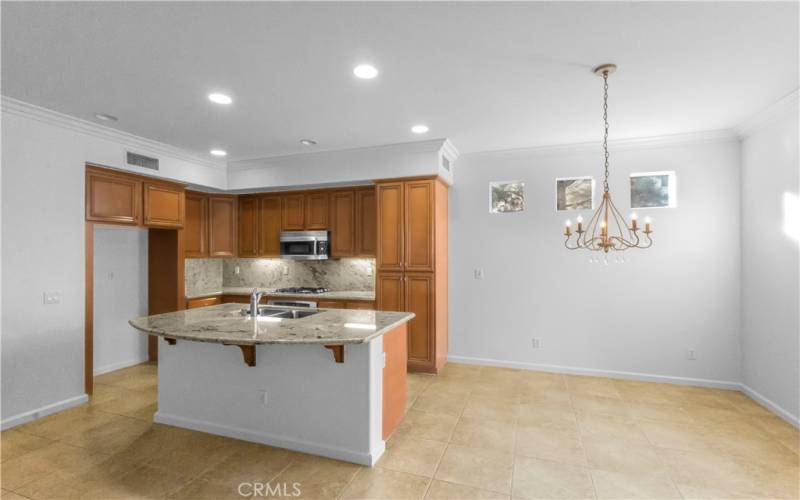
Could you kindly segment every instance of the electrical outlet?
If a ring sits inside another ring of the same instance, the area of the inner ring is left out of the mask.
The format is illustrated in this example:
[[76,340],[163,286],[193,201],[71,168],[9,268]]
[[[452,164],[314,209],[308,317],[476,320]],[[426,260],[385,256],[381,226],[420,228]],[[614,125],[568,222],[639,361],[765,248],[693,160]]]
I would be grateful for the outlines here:
[[538,349],[542,348],[542,338],[540,337],[536,337],[532,338],[532,346],[534,349]]
[[267,391],[261,391],[261,402],[263,406],[267,406],[268,402],[268,395]]
[[282,273],[284,276],[289,274],[289,270],[288,266],[284,266],[282,270]]
[[43,292],[43,304],[47,305],[58,304],[60,301],[60,292]]
[[109,281],[114,280],[115,274],[114,276],[114,272],[108,272],[107,277]]
[[479,280],[483,280],[484,278],[484,272],[483,268],[475,268],[474,271],[474,279]]
[[694,348],[689,348],[688,351],[688,360],[696,360],[696,352]]
[[234,267],[234,273],[235,275],[239,275],[240,273],[240,268],[238,265]]

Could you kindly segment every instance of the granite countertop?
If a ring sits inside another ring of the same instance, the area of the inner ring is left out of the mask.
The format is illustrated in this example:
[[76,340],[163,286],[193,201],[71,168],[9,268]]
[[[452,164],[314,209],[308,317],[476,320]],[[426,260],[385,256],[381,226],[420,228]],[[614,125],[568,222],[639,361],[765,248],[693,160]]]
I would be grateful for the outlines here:
[[130,325],[144,333],[170,338],[206,342],[242,345],[267,344],[357,344],[367,342],[412,319],[414,313],[364,310],[320,309],[319,314],[297,319],[282,319],[262,317],[255,318],[241,314],[242,304],[223,304],[139,318],[128,321]]
[[[262,288],[258,288],[259,291],[265,291],[269,296],[297,297],[342,300],[352,300],[375,301],[375,291],[333,291],[316,294],[305,294],[279,293],[274,289]],[[249,296],[252,292],[252,287],[224,287],[220,290],[212,290],[205,293],[198,293],[186,296],[187,299],[224,295],[244,295]]]

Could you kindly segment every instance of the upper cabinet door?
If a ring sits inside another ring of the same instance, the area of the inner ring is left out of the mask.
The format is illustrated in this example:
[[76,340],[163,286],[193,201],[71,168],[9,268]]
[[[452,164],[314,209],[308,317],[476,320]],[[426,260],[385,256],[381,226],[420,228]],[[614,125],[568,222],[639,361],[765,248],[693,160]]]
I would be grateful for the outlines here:
[[329,198],[328,193],[313,193],[306,196],[306,200],[305,217],[306,215],[305,228],[308,230],[324,230],[329,228],[329,219],[328,215],[329,207]]
[[405,183],[405,218],[405,253],[404,267],[406,271],[421,271],[430,272],[434,271],[434,209],[435,180],[422,180],[420,181],[409,181]]
[[111,173],[99,172],[87,168],[86,179],[86,219],[92,221],[109,222],[127,224],[136,224],[140,223],[141,182],[124,176],[118,176]]
[[331,220],[331,239],[330,248],[332,257],[346,257],[353,256],[355,251],[355,195],[353,190],[346,191],[338,191],[331,194],[330,212]]
[[183,233],[185,257],[208,257],[208,200],[206,195],[198,193],[186,192],[185,199],[185,221]]
[[259,199],[255,197],[240,197],[238,204],[238,255],[242,257],[255,257],[259,255],[259,230],[258,225],[259,213]]
[[372,189],[356,190],[356,255],[373,257],[376,255],[377,237],[377,222],[376,193],[374,188]]
[[280,256],[280,235],[282,223],[281,198],[280,196],[267,196],[260,199],[258,230],[259,246],[259,255],[269,257],[276,257]]
[[236,255],[237,240],[236,236],[237,232],[237,222],[236,218],[237,208],[236,198],[232,197],[223,197],[211,196],[208,201],[209,205],[209,255],[212,257],[230,257]]
[[404,239],[403,210],[403,182],[378,183],[376,187],[377,207],[377,271],[403,271],[403,243]]
[[185,214],[184,200],[185,201],[184,189],[179,186],[157,183],[153,183],[145,181],[143,184],[144,198],[144,225],[150,227],[183,228]]
[[304,229],[305,225],[304,211],[305,201],[305,195],[301,194],[287,195],[283,196],[282,215],[282,228],[286,231],[300,231]]

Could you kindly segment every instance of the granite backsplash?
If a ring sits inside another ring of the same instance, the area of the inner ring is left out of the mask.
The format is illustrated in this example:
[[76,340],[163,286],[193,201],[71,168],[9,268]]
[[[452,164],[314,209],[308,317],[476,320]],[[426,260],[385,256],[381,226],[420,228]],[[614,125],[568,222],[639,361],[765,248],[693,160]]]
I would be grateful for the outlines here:
[[223,261],[220,259],[185,259],[185,294],[189,297],[222,290],[223,285]]
[[271,288],[294,287],[326,287],[333,291],[373,291],[375,287],[375,259],[334,259],[322,261],[298,261],[278,259],[240,259],[223,259],[223,282],[225,287],[256,287]]
[[187,296],[194,296],[221,291],[223,287],[245,287],[276,288],[305,286],[310,287],[324,287],[334,291],[375,291],[375,259],[334,259],[323,261],[298,261],[278,259],[236,258],[226,259],[185,259],[185,292]]

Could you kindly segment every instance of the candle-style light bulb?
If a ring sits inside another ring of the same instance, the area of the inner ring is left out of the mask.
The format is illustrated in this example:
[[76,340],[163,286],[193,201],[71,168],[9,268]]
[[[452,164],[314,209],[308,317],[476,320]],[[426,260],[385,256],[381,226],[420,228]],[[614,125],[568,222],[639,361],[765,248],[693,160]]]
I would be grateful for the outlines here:
[[577,219],[576,219],[579,224],[583,222],[583,218],[582,215],[578,215]]
[[651,232],[651,223],[652,221],[650,217],[646,217],[645,220],[645,233],[647,233]]
[[567,219],[565,225],[568,227],[572,226],[571,225],[571,220]]
[[568,218],[568,220],[566,220],[565,226],[564,235],[568,237],[572,234],[571,227],[571,222]]
[[638,228],[637,220],[638,218],[636,213],[632,213],[630,217],[631,219],[631,229],[635,232]]
[[577,220],[577,230],[579,234],[583,232],[582,223],[583,225],[583,219],[582,215],[578,215]]

